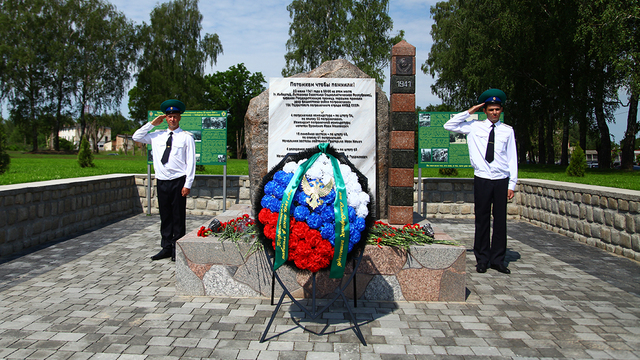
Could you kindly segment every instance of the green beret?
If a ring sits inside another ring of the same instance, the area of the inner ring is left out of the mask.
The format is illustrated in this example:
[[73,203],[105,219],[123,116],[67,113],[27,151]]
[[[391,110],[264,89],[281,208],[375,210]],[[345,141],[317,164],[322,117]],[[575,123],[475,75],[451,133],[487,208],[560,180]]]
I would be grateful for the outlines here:
[[506,101],[506,95],[502,90],[496,89],[489,89],[482,93],[478,99],[479,104],[480,103],[499,103],[501,104]]
[[165,113],[165,114],[174,113],[178,113],[182,114],[185,111],[186,107],[182,101],[174,99],[170,99],[163,102],[160,107],[161,111]]

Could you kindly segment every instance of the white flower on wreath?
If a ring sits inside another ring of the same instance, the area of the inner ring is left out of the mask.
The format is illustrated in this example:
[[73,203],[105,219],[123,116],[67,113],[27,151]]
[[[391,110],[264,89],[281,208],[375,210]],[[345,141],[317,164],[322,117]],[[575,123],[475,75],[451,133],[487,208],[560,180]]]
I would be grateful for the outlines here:
[[[365,218],[368,214],[368,205],[370,201],[370,197],[367,193],[363,191],[358,179],[357,174],[353,172],[349,166],[345,164],[340,164],[339,166],[345,185],[347,192],[347,201],[349,206],[354,208],[358,217]],[[311,167],[307,170],[306,175],[308,178],[321,180],[325,185],[334,179],[331,161],[325,154],[321,154]],[[302,159],[296,163],[292,161],[285,164],[282,170],[288,173],[295,173],[297,170],[307,159]]]

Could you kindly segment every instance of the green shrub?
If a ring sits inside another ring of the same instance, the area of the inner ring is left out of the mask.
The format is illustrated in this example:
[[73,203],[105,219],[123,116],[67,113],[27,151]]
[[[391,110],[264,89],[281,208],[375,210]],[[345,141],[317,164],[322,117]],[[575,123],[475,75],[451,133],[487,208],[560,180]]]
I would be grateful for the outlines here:
[[0,175],[4,174],[5,172],[9,170],[10,164],[10,157],[7,153],[7,138],[4,132],[4,126],[0,123]]
[[440,168],[439,170],[439,174],[445,176],[457,176],[458,174],[458,170],[455,168]]
[[89,167],[93,167],[95,166],[93,162],[94,157],[92,152],[88,141],[85,135],[82,139],[78,156],[78,162],[82,168]]
[[202,172],[206,171],[205,166],[203,165],[196,165],[196,171]]
[[63,138],[59,138],[59,149],[68,152],[73,152],[75,149],[75,145],[74,143]]
[[566,175],[573,177],[584,177],[586,172],[587,166],[586,158],[584,152],[580,146],[576,146],[572,154],[571,159],[569,165],[566,170]]

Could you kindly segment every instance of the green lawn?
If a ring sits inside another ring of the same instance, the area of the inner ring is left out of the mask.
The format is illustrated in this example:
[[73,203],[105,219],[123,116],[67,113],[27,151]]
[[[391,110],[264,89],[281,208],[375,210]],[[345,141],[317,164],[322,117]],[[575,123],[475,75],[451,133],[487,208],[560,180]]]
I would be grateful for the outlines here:
[[[595,169],[587,169],[586,177],[570,177],[565,174],[566,166],[552,165],[520,165],[518,175],[520,179],[540,179],[569,182],[591,185],[595,185],[636,190],[640,190],[640,171],[630,171]],[[433,177],[445,177],[438,173],[438,168],[422,168],[422,178]],[[473,169],[469,168],[458,169],[458,178],[469,178],[473,177]],[[416,165],[415,172],[415,176],[418,177],[418,170]]]
[[[81,168],[78,164],[76,155],[25,154],[20,152],[8,152],[11,157],[10,171],[0,176],[0,185],[4,185],[58,179],[81,177],[98,175],[118,173],[147,174],[147,168],[146,157],[141,155],[121,155],[117,156],[103,154],[95,155],[94,161],[95,167],[91,168]],[[247,160],[230,159],[227,164],[227,175],[244,175],[248,174]],[[204,172],[197,171],[198,174],[223,174],[223,166],[206,165]]]
[[[11,159],[10,171],[0,176],[0,185],[16,184],[28,182],[118,173],[147,174],[147,168],[146,157],[139,155],[122,155],[116,156],[103,154],[95,156],[95,168],[80,168],[75,155],[24,154],[20,152],[9,152]],[[554,165],[522,165],[519,170],[520,179],[530,178],[543,179],[622,188],[634,190],[640,190],[640,171],[627,172],[618,170],[588,169],[586,177],[581,178],[569,177],[564,173],[565,167]],[[227,165],[227,175],[248,175],[247,160],[229,159]],[[222,174],[223,170],[222,166],[207,165],[204,172],[198,171],[197,174]],[[438,173],[437,167],[429,169],[422,169],[422,177],[444,177]],[[459,169],[458,178],[468,178],[473,177],[473,169]],[[416,167],[415,176],[419,173]]]

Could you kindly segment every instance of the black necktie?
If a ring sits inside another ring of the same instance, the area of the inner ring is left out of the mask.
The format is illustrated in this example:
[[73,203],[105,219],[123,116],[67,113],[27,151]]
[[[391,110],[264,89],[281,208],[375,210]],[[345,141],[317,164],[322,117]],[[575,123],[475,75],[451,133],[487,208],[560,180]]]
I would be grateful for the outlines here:
[[163,165],[167,163],[168,161],[171,149],[172,142],[172,138],[173,132],[170,132],[169,136],[166,143],[166,147],[162,157],[161,162]]
[[485,158],[488,163],[491,163],[494,159],[494,148],[495,134],[494,130],[495,128],[495,124],[491,124],[491,130],[489,134],[489,136],[486,153]]

